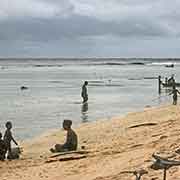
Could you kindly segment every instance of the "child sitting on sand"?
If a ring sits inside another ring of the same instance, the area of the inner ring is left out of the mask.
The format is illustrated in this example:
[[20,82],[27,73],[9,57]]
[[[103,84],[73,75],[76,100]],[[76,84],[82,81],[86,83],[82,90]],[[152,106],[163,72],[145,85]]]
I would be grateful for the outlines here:
[[2,139],[2,133],[0,133],[0,159],[2,162],[5,158],[6,151],[6,147],[5,143]]
[[54,153],[55,152],[59,152],[72,151],[77,150],[78,139],[76,133],[71,129],[72,121],[70,120],[64,120],[63,122],[63,126],[64,130],[68,131],[67,132],[67,136],[66,141],[64,144],[56,144],[53,150],[53,148],[50,149],[50,151]]
[[18,147],[18,144],[15,140],[12,135],[11,128],[12,130],[12,124],[9,120],[5,125],[7,129],[6,130],[4,136],[4,140],[6,147],[7,158],[10,159],[12,159],[11,150],[12,152],[11,145],[11,141],[13,141]]

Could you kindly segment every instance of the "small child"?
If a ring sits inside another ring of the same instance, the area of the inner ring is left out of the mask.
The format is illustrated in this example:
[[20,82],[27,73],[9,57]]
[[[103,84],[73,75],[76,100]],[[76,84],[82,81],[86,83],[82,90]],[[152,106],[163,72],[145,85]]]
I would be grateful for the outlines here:
[[177,105],[178,94],[180,94],[180,91],[179,93],[178,89],[175,88],[177,87],[173,86],[173,90],[172,91],[169,95],[173,95],[173,105]]
[[4,136],[4,141],[6,145],[6,149],[7,157],[8,159],[12,159],[11,150],[12,150],[11,145],[11,141],[13,141],[18,147],[18,144],[15,140],[12,135],[11,128],[12,130],[12,124],[9,120],[5,125],[7,129],[6,130]]
[[2,133],[0,133],[0,160],[3,161],[4,161],[6,152],[6,146],[4,140],[2,140]]
[[72,121],[70,120],[64,120],[63,122],[63,126],[64,130],[68,131],[67,132],[67,136],[66,141],[64,144],[56,144],[54,149],[52,148],[49,150],[52,152],[57,152],[72,151],[77,150],[78,140],[76,133],[71,129]]

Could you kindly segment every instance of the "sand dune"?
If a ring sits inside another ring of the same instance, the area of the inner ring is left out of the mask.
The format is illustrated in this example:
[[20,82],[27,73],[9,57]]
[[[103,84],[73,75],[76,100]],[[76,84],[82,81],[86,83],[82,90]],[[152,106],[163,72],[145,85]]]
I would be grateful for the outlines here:
[[[96,122],[84,124],[76,129],[79,137],[79,149],[83,146],[85,147],[84,151],[87,151],[87,154],[71,154],[59,156],[54,158],[50,158],[51,154],[48,149],[53,146],[53,144],[64,141],[65,135],[65,131],[53,131],[47,134],[27,142],[23,142],[22,144],[24,151],[20,160],[0,162],[0,179],[5,180],[70,180],[132,180],[136,178],[131,174],[121,172],[142,169],[148,170],[148,174],[143,176],[142,180],[154,180],[162,179],[162,170],[155,171],[150,168],[153,161],[152,154],[157,153],[173,159],[180,160],[180,155],[174,152],[180,147],[180,106],[162,106],[164,107],[152,108],[146,108],[143,112],[131,113],[124,117],[118,118],[114,118],[110,120],[104,120]],[[180,179],[180,167],[173,167],[167,172],[167,180],[176,180]],[[68,161],[58,161],[61,159],[66,159],[67,157]]]

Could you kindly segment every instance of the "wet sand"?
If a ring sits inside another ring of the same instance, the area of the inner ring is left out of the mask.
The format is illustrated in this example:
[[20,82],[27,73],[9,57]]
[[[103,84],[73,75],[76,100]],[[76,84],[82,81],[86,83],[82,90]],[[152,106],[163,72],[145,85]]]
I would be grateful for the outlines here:
[[[180,106],[173,106],[172,105],[155,108],[147,108],[142,112],[130,113],[124,117],[117,117],[110,120],[103,120],[86,124],[82,124],[79,128],[75,129],[79,137],[79,151],[83,145],[87,154],[71,154],[59,156],[54,158],[49,158],[52,154],[48,151],[55,143],[59,143],[64,141],[66,135],[64,131],[52,131],[47,134],[29,141],[21,143],[24,151],[20,160],[0,162],[0,179],[3,180],[59,180],[132,180],[136,178],[131,174],[121,173],[122,171],[137,170],[142,168],[147,170],[148,174],[143,176],[142,180],[154,180],[162,179],[162,170],[155,171],[150,168],[153,162],[152,153],[158,153],[166,157],[173,157],[173,159],[180,159],[180,154],[174,152],[179,148],[180,140]],[[173,180],[180,179],[180,167],[172,167],[167,174],[167,180]],[[68,161],[59,161],[63,159]]]

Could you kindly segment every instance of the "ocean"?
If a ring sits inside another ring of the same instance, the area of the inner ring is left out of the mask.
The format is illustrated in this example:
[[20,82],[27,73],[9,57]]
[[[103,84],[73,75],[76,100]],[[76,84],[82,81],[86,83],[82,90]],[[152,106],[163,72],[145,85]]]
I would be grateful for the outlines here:
[[[180,61],[177,59],[122,59],[114,58],[110,59],[106,58],[102,59],[95,58],[87,59],[29,59],[17,59],[0,59],[0,130],[4,133],[6,121],[12,121],[13,125],[13,133],[17,140],[22,140],[31,138],[36,136],[51,129],[62,128],[62,121],[65,119],[72,119],[74,127],[80,125],[78,124],[99,120],[109,120],[111,117],[124,115],[129,112],[142,111],[145,107],[156,106],[166,103],[171,103],[172,100],[163,88],[162,93],[159,97],[158,90],[158,82],[157,77],[161,74],[163,81],[165,77],[169,77],[174,73],[176,81],[180,81]],[[82,105],[81,92],[82,85],[85,80],[89,81],[88,90],[89,99],[88,104]],[[171,64],[175,64],[174,68],[168,68],[164,65]],[[25,90],[21,90],[21,86],[29,87]]]

